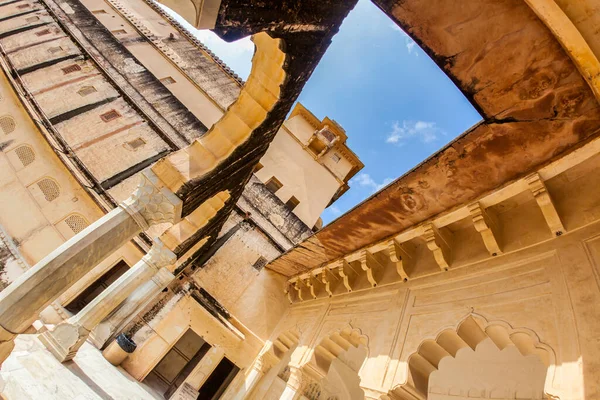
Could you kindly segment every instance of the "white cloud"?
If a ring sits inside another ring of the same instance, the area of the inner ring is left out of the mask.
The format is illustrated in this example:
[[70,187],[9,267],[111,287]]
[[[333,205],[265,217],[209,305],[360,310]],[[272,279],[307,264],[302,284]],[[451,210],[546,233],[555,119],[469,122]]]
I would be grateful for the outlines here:
[[218,57],[223,61],[237,74],[243,79],[247,79],[250,73],[252,56],[254,52],[254,46],[249,36],[231,43],[225,41],[209,30],[199,30],[195,28],[175,12],[164,6],[159,4],[162,8],[194,35]]
[[417,138],[423,143],[431,143],[437,140],[439,135],[445,135],[446,133],[437,126],[435,122],[417,121],[406,121],[406,120],[401,123],[398,121],[394,122],[392,126],[392,130],[386,139],[386,142],[394,144],[401,145],[406,141],[413,138]]
[[335,206],[336,205],[332,205],[327,209],[332,215],[337,216],[341,215],[342,212],[339,207]]
[[405,41],[405,43],[407,50],[409,54],[413,54],[418,57],[418,52],[415,51],[416,46],[416,42],[402,30],[399,26],[394,23],[391,23],[390,26],[394,31],[397,31],[401,33]]
[[386,178],[380,183],[376,182],[369,174],[365,173],[360,173],[350,180],[350,185],[356,185],[370,189],[373,193],[380,190],[393,181],[393,178]]

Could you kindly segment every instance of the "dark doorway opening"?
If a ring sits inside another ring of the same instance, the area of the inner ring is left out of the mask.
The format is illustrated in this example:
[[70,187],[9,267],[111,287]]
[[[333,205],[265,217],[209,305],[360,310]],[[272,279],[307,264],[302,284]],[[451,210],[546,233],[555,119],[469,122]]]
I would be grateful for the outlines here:
[[178,388],[185,380],[211,347],[211,346],[192,330],[188,329],[184,334],[167,353],[148,375],[143,382],[163,395],[165,399],[169,399]]
[[226,358],[223,358],[205,382],[200,389],[197,400],[214,400],[219,399],[238,372],[239,368]]
[[71,313],[76,314],[99,295],[103,291],[120,277],[129,270],[129,266],[125,261],[121,260],[87,288],[68,304],[64,307]]

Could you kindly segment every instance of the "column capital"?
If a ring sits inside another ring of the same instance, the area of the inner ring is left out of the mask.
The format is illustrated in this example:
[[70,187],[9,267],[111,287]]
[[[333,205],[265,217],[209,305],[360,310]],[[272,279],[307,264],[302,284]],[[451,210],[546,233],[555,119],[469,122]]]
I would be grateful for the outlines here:
[[122,202],[119,206],[132,216],[138,224],[143,230],[147,230],[150,226],[168,222],[174,224],[181,220],[182,202],[172,191],[168,189],[158,177],[149,168],[140,174],[140,182],[135,191],[129,198]]
[[291,388],[295,391],[299,391],[303,383],[304,379],[304,374],[301,368],[299,367],[293,366],[289,366],[290,370],[290,373],[289,378],[286,384],[286,386],[290,387]]
[[[160,239],[156,238],[153,241],[154,243],[147,254],[141,259],[151,267],[155,269],[157,273],[161,271],[164,268],[175,263],[177,258],[175,254],[165,246],[163,242]],[[171,276],[170,271],[167,271]]]

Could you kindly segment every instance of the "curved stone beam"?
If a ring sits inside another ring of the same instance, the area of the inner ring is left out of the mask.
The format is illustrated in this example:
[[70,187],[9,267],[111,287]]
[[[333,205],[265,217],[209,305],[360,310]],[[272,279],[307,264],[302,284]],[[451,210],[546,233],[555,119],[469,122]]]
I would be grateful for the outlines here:
[[286,79],[286,73],[283,68],[287,56],[281,49],[283,43],[281,39],[275,39],[264,33],[258,33],[251,38],[255,44],[256,49],[253,59],[251,73],[238,98],[229,108],[223,116],[205,135],[198,139],[187,148],[174,153],[159,161],[152,169],[168,186],[174,192],[179,192],[187,183],[201,178],[212,171],[245,142],[249,139],[254,130],[264,122],[279,100],[281,92],[280,87]]
[[[567,52],[594,93],[595,97],[600,101],[600,62],[579,30],[569,17],[559,6],[554,0],[524,0],[553,34]],[[592,6],[592,4],[582,5],[580,7],[585,7]],[[586,1],[581,1],[580,3],[586,3]],[[600,40],[599,36],[596,41]]]

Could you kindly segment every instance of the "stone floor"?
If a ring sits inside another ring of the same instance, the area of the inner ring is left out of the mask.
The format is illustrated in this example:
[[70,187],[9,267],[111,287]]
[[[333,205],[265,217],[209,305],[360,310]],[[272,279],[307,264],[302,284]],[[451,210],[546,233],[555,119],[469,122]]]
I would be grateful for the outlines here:
[[48,352],[35,335],[20,335],[16,340],[16,346],[9,358],[3,364],[0,371],[0,375],[3,381],[0,385],[2,395],[8,400],[42,399],[46,400],[121,399],[164,399],[149,388],[131,377],[122,369],[113,366],[103,358],[101,352],[86,342],[79,351],[74,360],[61,364]]

